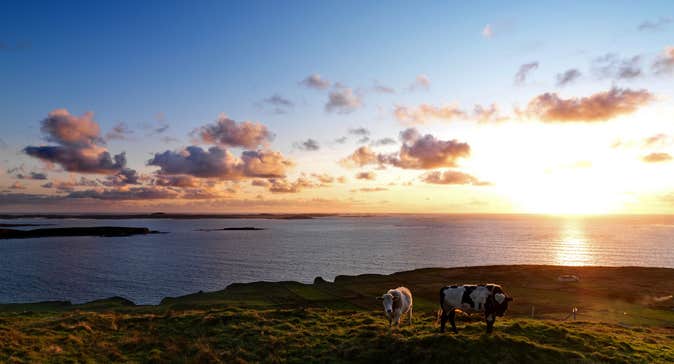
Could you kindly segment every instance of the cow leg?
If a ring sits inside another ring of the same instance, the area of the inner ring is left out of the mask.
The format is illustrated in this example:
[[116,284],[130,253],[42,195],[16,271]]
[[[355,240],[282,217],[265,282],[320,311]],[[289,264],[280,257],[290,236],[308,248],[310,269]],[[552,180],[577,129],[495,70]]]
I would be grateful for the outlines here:
[[492,333],[493,329],[494,321],[495,323],[495,318],[493,314],[490,314],[486,315],[486,326],[487,324],[486,332],[488,333]]
[[440,332],[443,333],[445,332],[445,327],[447,320],[448,316],[444,309],[443,308],[441,315],[441,321]]
[[452,330],[454,333],[458,333],[458,331],[456,328],[455,319],[456,313],[455,309],[452,309],[449,314],[449,319],[452,329]]

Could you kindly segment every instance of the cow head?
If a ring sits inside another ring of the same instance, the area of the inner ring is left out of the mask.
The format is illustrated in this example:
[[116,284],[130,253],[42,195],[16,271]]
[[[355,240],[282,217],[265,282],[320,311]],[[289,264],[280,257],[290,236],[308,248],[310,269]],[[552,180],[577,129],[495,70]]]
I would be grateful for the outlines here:
[[395,300],[399,300],[399,298],[397,297],[389,291],[389,292],[379,297],[376,298],[383,301],[382,302],[385,314],[386,314],[388,319],[391,320],[394,307],[396,304]]
[[504,293],[496,293],[494,296],[495,305],[494,309],[494,313],[498,316],[503,316],[505,312],[508,308],[508,303],[514,300],[513,299],[513,298],[508,296]]

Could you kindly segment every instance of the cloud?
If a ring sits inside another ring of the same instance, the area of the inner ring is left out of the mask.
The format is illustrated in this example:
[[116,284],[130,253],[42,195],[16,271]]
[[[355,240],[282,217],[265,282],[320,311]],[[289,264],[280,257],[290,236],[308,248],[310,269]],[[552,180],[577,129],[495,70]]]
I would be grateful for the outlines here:
[[352,154],[345,158],[340,161],[340,164],[348,168],[353,167],[360,167],[371,164],[377,164],[379,160],[378,155],[371,149],[367,146],[361,146],[355,150]]
[[294,107],[294,103],[289,99],[285,98],[278,94],[275,94],[263,100],[263,103],[272,107],[274,113],[279,114],[284,114]]
[[445,171],[434,171],[423,174],[420,178],[423,181],[430,184],[459,185],[487,186],[492,184],[490,182],[482,181],[471,175],[459,171],[447,170]]
[[88,187],[95,187],[99,186],[99,182],[95,180],[87,178],[83,176],[78,180],[73,179],[66,181],[51,181],[41,185],[41,187],[50,189],[53,188],[62,191],[69,192],[73,191],[77,187],[83,186]]
[[135,185],[140,184],[140,177],[136,171],[132,169],[128,168],[123,168],[117,174],[108,176],[106,177],[106,181],[102,183],[107,186],[116,186]]
[[311,173],[311,177],[315,178],[317,181],[324,185],[328,185],[333,183],[336,179],[336,178],[326,173],[321,174],[315,173]]
[[179,139],[169,136],[164,136],[160,138],[160,141],[165,144],[167,144],[177,142],[179,141]]
[[59,144],[55,146],[26,146],[23,151],[28,155],[47,162],[59,164],[67,171],[73,172],[111,174],[117,173],[126,166],[126,157],[124,152],[113,156],[101,145],[103,141],[100,135],[99,125],[93,119],[93,113],[86,113],[79,117],[72,115],[65,109],[56,109],[48,114],[47,118],[42,121],[41,131],[45,134],[45,140]]
[[509,119],[509,117],[501,114],[499,109],[496,104],[492,104],[487,107],[480,105],[475,105],[471,117],[475,121],[483,123],[495,123],[505,121]]
[[535,61],[530,63],[522,64],[515,75],[514,80],[515,84],[520,85],[524,83],[531,72],[535,70],[539,67],[539,62]]
[[31,172],[30,174],[26,175],[20,173],[16,175],[16,178],[19,179],[40,180],[45,180],[49,177],[44,173],[38,172]]
[[294,142],[293,146],[298,149],[308,151],[316,151],[320,149],[319,143],[315,140],[310,138],[306,140],[299,142]]
[[415,108],[413,108],[402,106],[395,106],[394,115],[398,121],[408,125],[423,124],[433,119],[452,120],[466,116],[464,112],[457,105],[441,106],[436,106],[428,104],[421,104]]
[[475,105],[472,112],[465,111],[456,104],[445,106],[437,106],[426,104],[421,104],[415,108],[403,106],[397,106],[394,110],[394,115],[397,120],[404,124],[409,125],[425,124],[435,119],[447,121],[458,120],[471,120],[484,123],[487,122],[501,122],[509,119],[509,117],[502,114],[496,104],[492,103],[490,106]]
[[385,94],[393,94],[396,92],[394,88],[380,84],[379,82],[375,82],[373,88],[374,91],[378,93]]
[[266,151],[260,150],[256,151],[243,151],[241,158],[243,175],[247,177],[260,177],[264,178],[277,177],[284,177],[288,169],[294,166],[294,163],[290,160],[285,158],[280,152],[265,150]]
[[327,102],[324,109],[328,112],[335,112],[341,114],[345,114],[353,112],[362,106],[362,99],[356,94],[355,94],[351,88],[343,87],[338,87],[329,93]]
[[392,138],[386,137],[387,138],[382,138],[371,142],[371,145],[376,146],[381,146],[392,145],[397,144],[396,140]]
[[593,72],[598,78],[603,79],[626,80],[634,79],[640,77],[642,74],[640,63],[641,63],[641,56],[637,55],[630,58],[621,58],[616,54],[612,53],[608,53],[594,59],[591,66]]
[[167,187],[191,188],[195,188],[200,186],[199,180],[191,176],[183,175],[172,175],[167,176],[159,175],[153,181],[154,184],[158,186]]
[[367,188],[367,187],[365,188],[353,189],[349,191],[352,192],[380,192],[387,191],[388,189],[383,187]]
[[301,85],[310,88],[321,90],[327,89],[331,86],[331,82],[325,79],[319,74],[313,74],[308,76],[303,80],[298,83]]
[[369,134],[370,136],[370,131],[365,128],[361,127],[359,128],[353,128],[348,130],[348,134],[355,136],[360,137],[357,141],[357,143],[362,144],[366,143],[370,141]]
[[120,122],[114,126],[108,133],[106,133],[105,139],[109,141],[110,140],[122,140],[127,139],[129,135],[133,134],[133,131],[129,129],[125,123]]
[[296,193],[300,192],[303,188],[312,188],[320,186],[304,177],[300,177],[293,182],[289,181],[286,179],[277,179],[275,178],[269,179],[270,186],[269,187],[269,191],[273,193]]
[[8,187],[9,189],[18,190],[22,190],[26,189],[26,186],[23,184],[17,181],[16,181]]
[[170,125],[166,122],[164,114],[160,112],[155,115],[155,121],[152,123],[143,123],[142,128],[146,131],[145,136],[152,136],[162,134],[170,128]]
[[355,175],[356,179],[369,180],[375,180],[376,178],[376,174],[373,172],[371,171],[367,171],[369,172],[360,172]]
[[569,69],[565,71],[565,72],[557,74],[556,77],[557,82],[557,86],[565,86],[575,81],[581,77],[582,75],[580,71],[576,69]]
[[216,146],[205,150],[197,146],[190,146],[180,151],[167,151],[155,154],[146,164],[160,167],[159,174],[164,175],[188,175],[201,178],[218,178],[228,180],[234,180],[249,177],[269,178],[274,177],[283,177],[288,169],[293,166],[292,162],[284,158],[279,152],[271,151],[244,151],[240,159],[225,149]]
[[663,29],[673,21],[671,17],[661,17],[654,21],[647,20],[639,24],[637,29],[640,31],[658,31]]
[[493,29],[491,24],[486,24],[481,33],[483,37],[488,38],[492,38],[494,33]]
[[470,155],[470,146],[466,143],[459,142],[455,140],[440,141],[431,134],[421,135],[415,128],[409,128],[400,133],[400,137],[403,142],[400,151],[397,156],[393,155],[388,155],[383,158],[383,162],[405,169],[427,169],[441,167],[451,167],[455,166],[458,159],[466,157]]
[[348,133],[352,135],[359,136],[368,136],[370,135],[370,131],[368,129],[361,127],[357,128],[352,128],[348,130]]
[[0,139],[0,150],[6,149],[8,146],[6,142],[1,138]]
[[273,140],[274,136],[267,128],[266,126],[260,123],[247,121],[237,123],[223,114],[212,124],[208,124],[192,131],[192,135],[197,137],[200,141],[210,144],[216,144],[221,146],[240,147],[254,149],[260,146],[267,146]]
[[654,72],[659,75],[670,74],[674,74],[674,46],[668,46],[660,56],[654,62],[652,67]]
[[654,96],[648,91],[644,89],[639,90],[623,89],[615,87],[607,91],[580,98],[575,97],[567,99],[560,98],[556,93],[547,93],[539,95],[529,102],[526,112],[530,117],[534,117],[547,122],[593,122],[606,121],[617,116],[630,114],[654,100]]
[[94,189],[70,192],[67,196],[69,198],[78,199],[89,198],[87,199],[106,200],[145,200],[168,199],[174,199],[180,197],[180,194],[176,191],[164,188],[160,188],[152,186],[145,186],[141,187],[135,187],[127,189]]
[[252,186],[263,187],[267,188],[268,187],[272,184],[269,181],[261,179],[256,179],[251,182],[251,184]]
[[398,152],[391,154],[377,154],[368,147],[364,145],[339,162],[346,167],[360,167],[373,164],[390,165],[400,168],[407,169],[429,169],[441,167],[455,167],[458,159],[470,156],[470,146],[466,143],[459,142],[455,140],[440,141],[432,135],[428,134],[422,136],[415,128],[408,128],[400,133],[400,138],[403,144]]
[[429,90],[430,88],[431,81],[429,77],[427,75],[423,74],[418,74],[420,75],[417,75],[413,83],[409,86],[409,90],[411,91],[420,90]]
[[666,153],[651,153],[647,155],[646,155],[641,158],[643,162],[652,163],[667,162],[672,160],[672,156],[670,154]]
[[47,141],[54,142],[61,145],[81,148],[92,147],[101,142],[99,125],[93,119],[93,112],[88,112],[79,117],[72,115],[65,109],[56,109],[48,114],[47,118],[43,119],[41,127],[41,131],[46,134],[45,138]]
[[59,164],[67,171],[72,172],[89,173],[110,174],[115,173],[125,167],[126,163],[125,153],[118,154],[113,157],[106,151],[97,152],[96,149],[81,149],[59,146],[43,146],[39,147],[29,146],[24,149],[24,152],[30,156],[38,158],[45,161]]
[[346,142],[348,138],[345,136],[338,138],[334,140],[334,142],[340,144],[344,144]]
[[644,139],[643,143],[644,147],[663,146],[671,144],[671,140],[672,140],[668,135],[663,133],[660,133]]

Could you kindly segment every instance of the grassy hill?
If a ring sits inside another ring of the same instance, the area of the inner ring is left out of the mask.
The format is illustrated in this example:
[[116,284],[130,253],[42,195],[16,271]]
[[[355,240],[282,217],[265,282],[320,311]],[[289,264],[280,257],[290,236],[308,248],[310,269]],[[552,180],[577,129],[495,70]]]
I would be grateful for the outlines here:
[[[222,291],[165,299],[159,306],[138,306],[118,297],[77,306],[61,302],[0,306],[0,362],[222,362],[467,362],[471,363],[574,362],[674,362],[674,269],[534,266],[492,266],[448,269],[424,269],[387,275],[339,276],[334,283],[318,279],[312,285],[290,282],[235,284]],[[502,284],[515,298],[506,317],[497,319],[493,335],[484,335],[484,324],[480,316],[457,316],[458,334],[439,334],[436,319],[439,288],[444,284],[493,282]],[[400,284],[409,287],[415,296],[415,323],[390,331],[375,296]],[[562,274],[574,274],[580,277],[580,282],[558,282],[557,277]],[[578,308],[576,322],[569,315],[574,306]]]

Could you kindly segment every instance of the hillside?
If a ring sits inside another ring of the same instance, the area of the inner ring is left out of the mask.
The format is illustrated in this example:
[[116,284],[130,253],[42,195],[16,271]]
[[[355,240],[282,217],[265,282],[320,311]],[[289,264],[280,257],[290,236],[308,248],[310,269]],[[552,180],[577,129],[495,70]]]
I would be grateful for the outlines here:
[[[0,306],[0,362],[223,362],[465,362],[670,362],[674,361],[674,269],[534,266],[492,266],[448,269],[424,269],[387,275],[340,276],[333,283],[317,279],[313,285],[291,282],[235,284],[222,291],[165,299],[159,306],[138,306],[118,298],[77,305],[60,302]],[[502,284],[515,299],[506,317],[497,319],[494,335],[485,335],[481,317],[457,317],[458,334],[439,334],[436,319],[438,291],[443,284],[493,282]],[[396,285],[407,285],[415,295],[415,324],[390,331],[375,296]],[[559,282],[557,276],[571,273],[580,277],[580,282]],[[569,314],[573,306],[578,308],[576,321]]]

